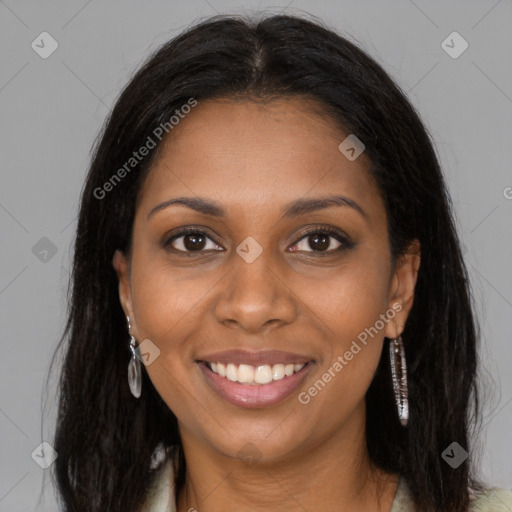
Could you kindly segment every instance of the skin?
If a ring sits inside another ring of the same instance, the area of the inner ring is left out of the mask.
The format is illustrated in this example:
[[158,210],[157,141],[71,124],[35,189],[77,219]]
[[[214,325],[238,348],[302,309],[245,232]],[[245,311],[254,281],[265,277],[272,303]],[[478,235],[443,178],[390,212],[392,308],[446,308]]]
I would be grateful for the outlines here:
[[[366,154],[350,162],[337,148],[347,135],[321,111],[321,106],[302,97],[259,104],[249,101],[212,100],[201,102],[173,129],[140,192],[134,221],[132,255],[116,252],[112,261],[119,279],[119,298],[138,342],[149,338],[162,352],[146,369],[155,388],[177,416],[187,464],[186,485],[178,500],[178,511],[216,512],[232,509],[232,504],[245,511],[389,511],[396,490],[397,475],[386,475],[371,464],[365,446],[365,395],[379,361],[385,337],[394,338],[401,334],[412,304],[420,258],[418,242],[414,241],[393,268],[389,245],[385,207],[377,187],[369,173]],[[209,387],[195,360],[201,355],[236,348],[252,350],[276,349],[307,355],[316,362],[301,387],[283,402],[267,408],[245,409],[226,402]],[[299,403],[296,395],[312,386],[351,345],[360,332],[374,324],[394,303],[402,309],[306,406]],[[322,197],[335,194],[343,195],[358,203],[364,214],[349,206],[333,206],[284,220],[281,209],[297,199]],[[155,206],[180,196],[204,198],[219,203],[225,210],[225,219],[199,213],[183,205],[171,205],[147,217]],[[187,251],[183,236],[164,249],[164,242],[184,226],[196,226],[208,232],[201,252]],[[354,245],[349,248],[331,236],[323,249],[303,235],[307,227],[330,227],[347,233]],[[264,250],[256,260],[248,264],[235,250],[248,235],[254,238]],[[250,442],[255,446],[260,459],[249,464],[236,454]]]

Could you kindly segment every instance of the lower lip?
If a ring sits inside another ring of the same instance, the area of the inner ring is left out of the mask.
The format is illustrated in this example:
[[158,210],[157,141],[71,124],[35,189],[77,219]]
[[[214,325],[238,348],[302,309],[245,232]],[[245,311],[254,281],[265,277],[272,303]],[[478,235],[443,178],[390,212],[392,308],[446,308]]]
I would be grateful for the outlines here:
[[313,363],[309,362],[300,371],[277,381],[262,385],[241,384],[230,380],[215,373],[207,367],[205,363],[198,363],[201,370],[206,378],[208,384],[223,398],[230,403],[237,406],[248,408],[261,408],[277,404],[284,400],[293,393],[313,367]]

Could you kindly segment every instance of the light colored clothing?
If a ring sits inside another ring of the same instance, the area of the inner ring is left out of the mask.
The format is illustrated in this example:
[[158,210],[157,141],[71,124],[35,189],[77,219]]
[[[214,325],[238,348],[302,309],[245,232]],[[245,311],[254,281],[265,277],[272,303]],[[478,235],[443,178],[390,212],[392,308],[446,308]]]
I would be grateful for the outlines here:
[[169,459],[157,475],[150,490],[143,512],[176,512],[175,497],[174,487],[171,485],[174,479],[174,473],[172,461],[173,460]]
[[[172,486],[173,478],[173,467],[170,459],[158,473],[148,496],[144,512],[176,512],[175,499],[175,494]],[[492,489],[484,493],[476,496],[470,507],[470,512],[512,512],[512,491],[504,489]],[[394,500],[391,508],[389,512],[415,512],[414,504],[404,479],[400,479]]]
[[[469,512],[512,512],[512,490],[498,489],[495,488],[478,495],[474,495],[473,502],[471,500]],[[415,509],[413,501],[407,485],[403,479],[399,479],[399,483],[392,506],[389,512],[414,512]]]

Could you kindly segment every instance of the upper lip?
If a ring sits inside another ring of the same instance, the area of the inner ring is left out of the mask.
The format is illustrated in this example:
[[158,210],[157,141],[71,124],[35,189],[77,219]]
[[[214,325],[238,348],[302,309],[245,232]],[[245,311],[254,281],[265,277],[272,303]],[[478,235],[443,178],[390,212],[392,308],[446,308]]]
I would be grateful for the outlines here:
[[257,366],[265,364],[271,365],[276,364],[305,364],[312,361],[312,358],[302,355],[283,351],[273,350],[250,351],[238,349],[213,353],[199,357],[197,361],[202,362],[231,364],[245,364]]

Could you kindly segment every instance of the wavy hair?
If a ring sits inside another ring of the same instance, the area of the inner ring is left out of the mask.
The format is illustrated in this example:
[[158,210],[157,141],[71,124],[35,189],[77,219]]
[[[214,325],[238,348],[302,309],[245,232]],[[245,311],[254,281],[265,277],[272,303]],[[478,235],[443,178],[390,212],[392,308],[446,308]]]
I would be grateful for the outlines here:
[[395,262],[412,239],[419,239],[423,256],[417,280],[414,303],[403,334],[408,369],[410,420],[406,429],[398,422],[385,350],[367,396],[367,445],[371,461],[384,470],[400,474],[406,480],[419,511],[462,512],[468,509],[468,485],[478,485],[472,474],[471,457],[454,471],[440,456],[444,449],[454,440],[469,451],[471,426],[479,419],[476,386],[477,336],[467,271],[462,258],[449,196],[431,138],[411,103],[382,67],[355,44],[317,20],[288,15],[265,16],[258,18],[222,15],[199,22],[156,50],[138,70],[118,98],[94,146],[94,152],[81,197],[70,285],[67,323],[57,349],[66,351],[58,387],[59,400],[54,445],[59,455],[53,469],[62,505],[70,512],[136,512],[144,502],[148,488],[161,462],[155,455],[162,452],[166,458],[176,455],[176,484],[178,493],[184,482],[185,462],[175,415],[163,401],[144,370],[142,397],[134,400],[127,385],[127,367],[130,356],[126,320],[119,302],[117,277],[111,262],[116,248],[129,254],[138,193],[159,151],[159,144],[101,199],[98,192],[160,126],[190,99],[234,98],[265,101],[289,96],[313,98],[323,106],[323,114],[364,142],[374,178],[385,203],[392,256]]

